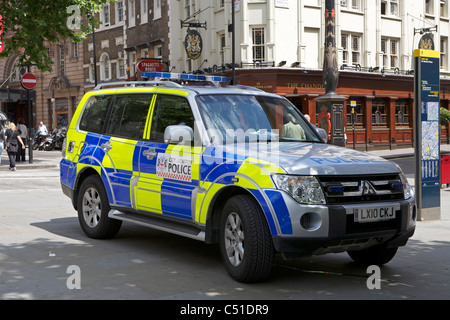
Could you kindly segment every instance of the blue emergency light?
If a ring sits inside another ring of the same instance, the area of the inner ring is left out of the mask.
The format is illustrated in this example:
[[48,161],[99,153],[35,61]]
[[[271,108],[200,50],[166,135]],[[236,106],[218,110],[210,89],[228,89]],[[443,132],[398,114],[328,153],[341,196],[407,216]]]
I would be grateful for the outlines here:
[[223,82],[227,82],[229,78],[220,76],[201,75],[191,74],[180,73],[160,72],[143,72],[142,77],[150,78],[163,79],[171,80],[192,81],[200,81]]

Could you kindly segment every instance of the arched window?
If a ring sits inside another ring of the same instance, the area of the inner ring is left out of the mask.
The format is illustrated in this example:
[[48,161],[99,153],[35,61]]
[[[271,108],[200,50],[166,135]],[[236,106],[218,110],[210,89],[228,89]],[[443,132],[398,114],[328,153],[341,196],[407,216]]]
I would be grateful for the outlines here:
[[109,57],[110,56],[106,53],[103,53],[100,58],[100,66],[101,80],[110,80],[111,78],[111,63]]

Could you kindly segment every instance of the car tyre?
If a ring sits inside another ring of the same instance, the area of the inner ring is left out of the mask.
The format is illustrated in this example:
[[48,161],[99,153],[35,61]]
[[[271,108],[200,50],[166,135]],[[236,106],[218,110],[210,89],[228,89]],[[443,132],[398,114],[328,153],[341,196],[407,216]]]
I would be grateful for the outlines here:
[[89,237],[97,239],[105,239],[114,237],[120,229],[122,221],[109,218],[108,215],[110,208],[105,188],[99,177],[94,176],[90,176],[82,183],[79,192],[77,207],[79,223],[80,223],[82,229]]
[[270,231],[265,218],[260,208],[250,196],[244,195],[237,195],[229,199],[226,203],[223,209],[220,220],[219,241],[221,256],[227,271],[232,278],[240,282],[250,283],[264,280],[271,272],[275,252]]
[[349,251],[347,252],[353,261],[359,264],[367,266],[372,265],[383,265],[387,263],[393,259],[396,254],[398,249],[397,247],[391,248],[387,248],[386,245],[378,245],[365,249],[357,251]]

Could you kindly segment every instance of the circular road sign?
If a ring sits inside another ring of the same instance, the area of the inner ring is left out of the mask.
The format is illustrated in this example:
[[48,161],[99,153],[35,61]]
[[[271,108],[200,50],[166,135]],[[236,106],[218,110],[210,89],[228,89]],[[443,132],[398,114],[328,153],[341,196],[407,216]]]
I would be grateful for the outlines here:
[[23,87],[28,90],[31,90],[35,88],[37,84],[37,77],[32,73],[27,73],[25,74],[24,74],[21,81],[22,87]]

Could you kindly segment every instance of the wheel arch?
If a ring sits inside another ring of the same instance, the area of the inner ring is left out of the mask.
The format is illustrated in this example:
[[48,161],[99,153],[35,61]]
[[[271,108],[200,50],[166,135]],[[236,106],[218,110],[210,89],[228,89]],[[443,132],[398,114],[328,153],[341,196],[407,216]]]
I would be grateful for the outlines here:
[[208,210],[208,214],[206,222],[206,229],[205,242],[210,243],[217,243],[219,240],[219,227],[220,215],[225,204],[227,200],[234,196],[239,195],[246,195],[250,197],[257,205],[260,209],[260,212],[264,217],[267,223],[269,230],[271,229],[269,221],[264,209],[260,202],[257,198],[254,193],[247,189],[241,186],[234,185],[230,185],[222,188],[214,196],[212,200]]
[[[77,207],[79,192],[80,188],[82,184],[88,177],[93,176],[97,176],[102,182],[105,188],[106,191],[107,189],[99,172],[92,167],[84,167],[78,174],[75,181],[74,185],[74,189],[72,201],[75,210],[79,209]],[[110,197],[109,196],[108,192],[106,192],[108,197]]]

